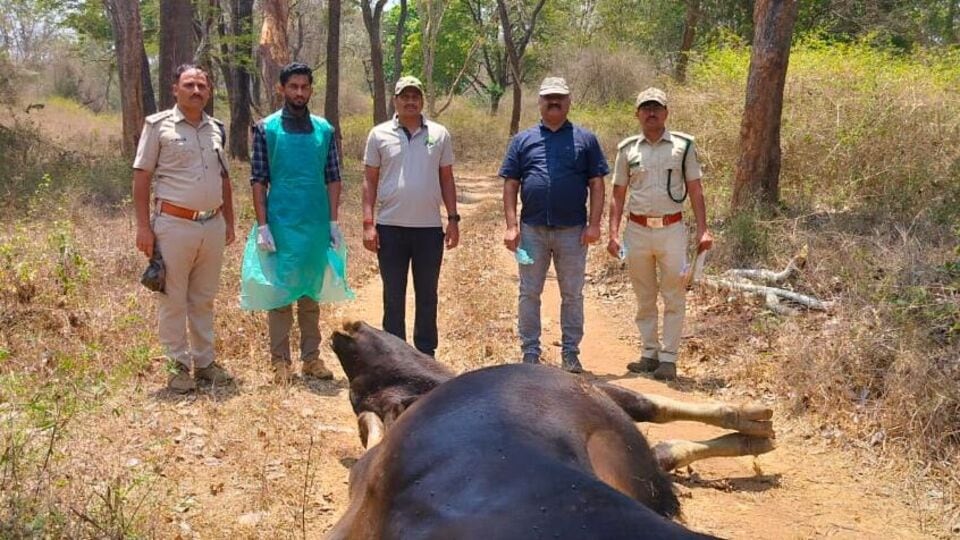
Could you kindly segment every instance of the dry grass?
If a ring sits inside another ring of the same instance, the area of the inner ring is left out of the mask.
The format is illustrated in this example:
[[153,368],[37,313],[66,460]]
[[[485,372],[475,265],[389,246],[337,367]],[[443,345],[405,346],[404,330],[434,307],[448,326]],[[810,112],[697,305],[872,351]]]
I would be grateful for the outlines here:
[[[859,452],[864,459],[898,472],[903,490],[916,496],[919,511],[940,530],[960,523],[960,480],[955,471],[960,458],[960,168],[960,115],[956,91],[957,71],[930,57],[896,58],[856,47],[823,49],[817,44],[793,51],[785,98],[781,187],[784,206],[773,213],[752,212],[730,215],[728,210],[747,52],[721,51],[698,67],[691,87],[674,87],[665,80],[671,99],[671,126],[697,136],[714,232],[719,238],[707,271],[718,273],[733,266],[779,269],[804,245],[810,246],[810,263],[790,287],[836,303],[829,315],[810,314],[792,319],[777,318],[752,302],[704,292],[689,308],[692,339],[685,340],[684,358],[703,389],[722,397],[733,389],[778,396],[784,412],[812,423],[811,435]],[[599,294],[621,298],[622,316],[632,318],[632,292],[619,265],[596,252],[590,262]],[[609,109],[588,110],[584,122],[597,129],[609,157],[615,140],[629,131],[610,122]],[[619,117],[629,122],[625,104]]]
[[[52,178],[44,188],[31,190],[5,220],[0,239],[0,419],[3,425],[0,489],[5,503],[0,513],[0,536],[16,538],[41,534],[53,537],[191,537],[194,531],[213,536],[315,537],[329,526],[346,501],[345,471],[360,450],[353,423],[342,375],[333,383],[296,384],[281,390],[268,383],[266,324],[261,314],[242,312],[237,305],[240,247],[228,249],[216,308],[218,356],[240,378],[236,388],[211,389],[183,399],[160,390],[167,376],[156,339],[153,298],[136,283],[145,261],[132,248],[133,222],[128,210],[117,211],[88,203],[99,184],[78,185],[66,190]],[[484,257],[496,239],[466,235],[462,246],[448,259],[442,287],[444,316],[479,322],[493,311],[504,315],[479,325],[465,324],[439,351],[458,371],[508,359],[513,329],[513,299],[498,296],[492,283],[503,277],[483,270]],[[360,247],[359,209],[358,163],[348,160],[342,223],[350,245],[349,274],[355,286],[374,276],[375,257]],[[251,223],[244,164],[233,164],[239,235],[242,241]],[[338,320],[336,307],[326,307],[320,324],[325,334]],[[498,219],[489,209],[468,220]],[[48,141],[37,131],[38,144]],[[472,302],[452,301],[469,296]]]
[[508,279],[491,259],[500,255],[503,250],[501,237],[471,235],[468,231],[497,230],[501,220],[498,202],[487,201],[471,211],[462,228],[465,233],[457,250],[444,261],[439,305],[442,319],[464,322],[449,329],[439,344],[438,355],[459,373],[489,365],[514,362],[516,354],[516,296],[502,294],[504,280]]
[[[342,382],[275,388],[267,384],[266,326],[261,316],[240,311],[236,304],[240,249],[228,251],[217,308],[218,353],[241,378],[237,389],[214,389],[180,400],[156,391],[167,377],[158,356],[152,298],[135,283],[144,260],[132,250],[133,223],[126,207],[130,165],[114,155],[116,117],[99,117],[53,102],[35,126],[7,123],[0,130],[4,159],[0,188],[6,202],[0,224],[0,492],[0,537],[192,536],[312,536],[328,527],[346,499],[345,470],[359,451],[356,434],[339,426],[354,424]],[[901,65],[864,63],[874,71],[826,70],[851,59],[820,60],[794,55],[785,114],[783,196],[786,206],[778,213],[729,216],[726,210],[740,108],[739,64],[725,57],[713,61],[724,73],[692,72],[693,86],[671,89],[673,127],[696,134],[709,175],[706,185],[718,246],[708,272],[746,264],[780,268],[801,245],[810,246],[810,263],[792,286],[836,303],[834,312],[780,319],[749,302],[702,292],[690,306],[691,339],[685,340],[682,369],[695,376],[700,389],[722,397],[733,391],[771,396],[809,432],[901,475],[903,491],[917,494],[918,511],[951,524],[960,518],[960,481],[955,472],[960,450],[960,275],[957,183],[958,113],[955,87],[942,84],[943,75],[924,79]],[[441,287],[443,317],[461,321],[437,353],[459,371],[513,359],[516,297],[501,294],[503,276],[493,271],[490,254],[503,252],[498,237],[464,236],[463,245],[445,261]],[[497,120],[459,101],[439,119],[454,133],[459,161],[480,162],[485,173],[494,173],[506,143],[507,99]],[[362,284],[375,272],[375,258],[359,247],[359,186],[358,164],[369,123],[365,115],[344,119],[347,179],[342,222],[351,247],[350,282]],[[575,106],[573,118],[597,131],[611,161],[617,140],[635,131],[629,103],[604,107]],[[632,319],[633,295],[618,264],[595,249],[590,262],[591,291],[618,299],[607,306]],[[244,167],[234,168],[241,241],[251,222]],[[465,222],[478,231],[499,218],[496,201],[482,202]],[[527,95],[522,126],[536,121],[535,96]],[[321,327],[333,325],[335,309],[327,309]],[[879,75],[898,70],[903,84]]]

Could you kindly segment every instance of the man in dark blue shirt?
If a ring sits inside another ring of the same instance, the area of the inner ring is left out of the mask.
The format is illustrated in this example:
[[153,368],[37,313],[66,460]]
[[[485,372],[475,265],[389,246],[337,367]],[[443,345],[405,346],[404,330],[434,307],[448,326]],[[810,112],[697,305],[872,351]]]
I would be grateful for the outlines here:
[[[562,368],[576,374],[582,371],[579,356],[579,344],[583,336],[583,289],[588,245],[599,241],[604,199],[603,177],[610,171],[595,135],[567,120],[571,102],[569,87],[563,78],[547,77],[541,84],[538,102],[542,120],[539,124],[517,134],[511,141],[499,173],[504,179],[505,246],[518,254],[520,284],[518,324],[524,363],[540,363],[541,352],[540,298],[551,259],[554,264],[561,295]],[[517,218],[517,194],[523,202],[519,222]],[[586,209],[589,192],[589,215]]]

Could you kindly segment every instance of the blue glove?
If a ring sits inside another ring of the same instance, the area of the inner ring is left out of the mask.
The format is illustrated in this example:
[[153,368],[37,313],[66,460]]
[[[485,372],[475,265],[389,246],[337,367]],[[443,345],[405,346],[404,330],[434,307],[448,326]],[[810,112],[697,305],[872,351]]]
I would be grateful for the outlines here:
[[521,265],[529,265],[534,263],[534,258],[533,260],[523,247],[518,247],[515,253],[515,257],[517,262]]

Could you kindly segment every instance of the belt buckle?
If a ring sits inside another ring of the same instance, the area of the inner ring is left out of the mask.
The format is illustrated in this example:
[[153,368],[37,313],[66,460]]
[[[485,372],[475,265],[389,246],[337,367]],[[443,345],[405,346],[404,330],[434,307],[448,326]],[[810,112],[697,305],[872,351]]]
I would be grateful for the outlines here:
[[194,221],[204,222],[212,218],[216,215],[216,210],[210,210],[206,211],[195,211]]
[[664,219],[661,215],[661,217],[647,217],[646,222],[647,226],[651,228],[664,228]]

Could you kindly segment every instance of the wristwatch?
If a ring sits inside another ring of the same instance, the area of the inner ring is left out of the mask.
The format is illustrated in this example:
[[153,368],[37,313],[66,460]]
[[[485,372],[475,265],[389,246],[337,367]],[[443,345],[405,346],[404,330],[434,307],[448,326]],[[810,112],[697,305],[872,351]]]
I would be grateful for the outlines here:
[[450,214],[452,215],[448,215],[448,222],[452,222],[459,223],[461,220],[461,216],[458,214]]

